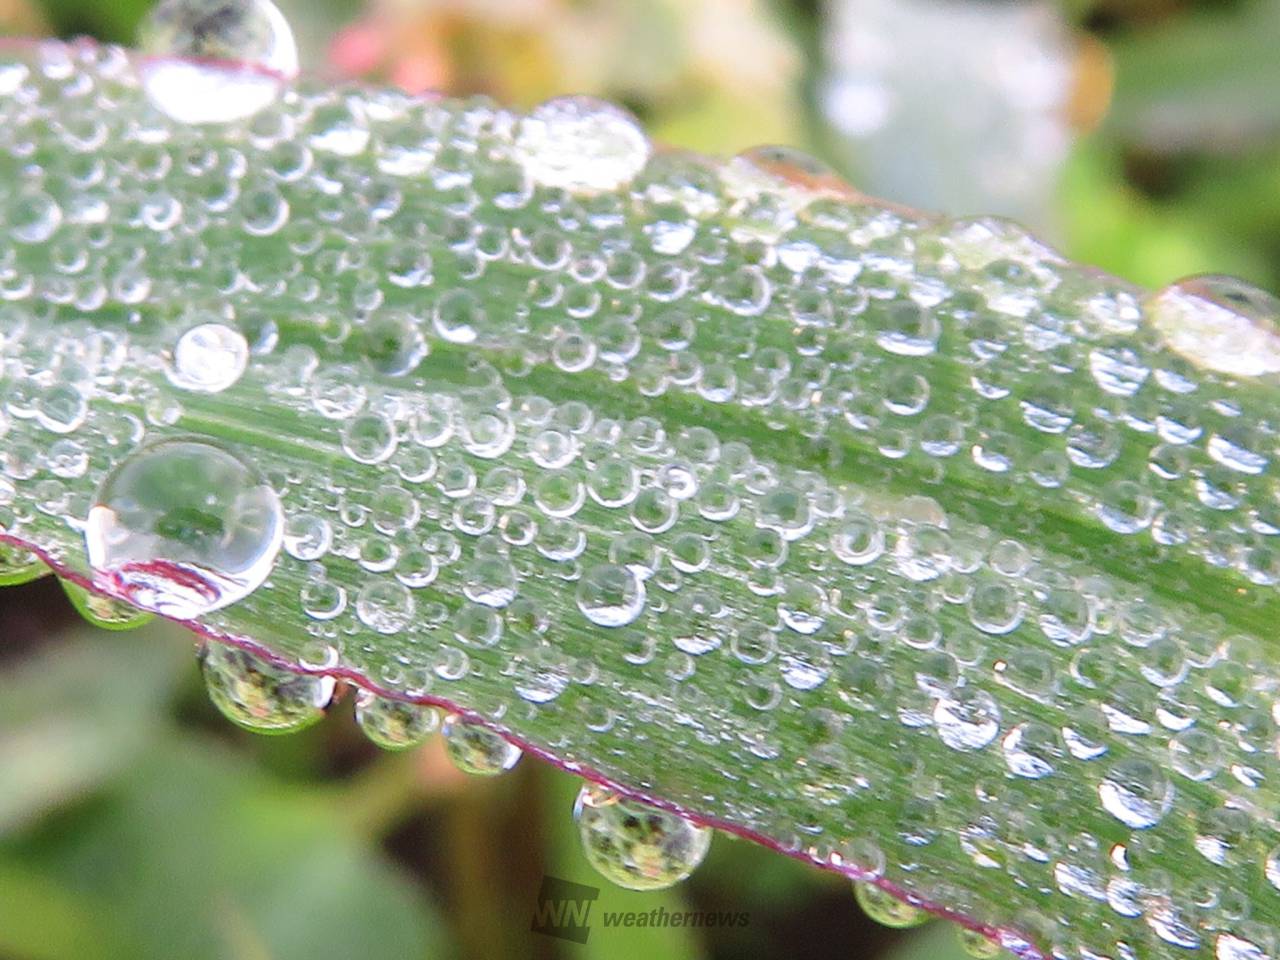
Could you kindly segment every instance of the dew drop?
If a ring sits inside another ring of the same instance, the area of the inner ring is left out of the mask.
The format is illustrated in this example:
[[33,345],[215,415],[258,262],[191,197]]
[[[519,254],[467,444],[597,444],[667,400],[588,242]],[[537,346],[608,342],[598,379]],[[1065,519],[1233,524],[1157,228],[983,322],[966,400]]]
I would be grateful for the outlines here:
[[230,327],[219,323],[206,323],[189,329],[179,339],[174,349],[171,367],[166,370],[169,380],[179,388],[204,393],[219,393],[237,382],[246,369],[249,356],[249,346],[243,335]]
[[634,890],[655,890],[668,888],[688,877],[704,858],[710,846],[713,830],[693,823],[675,814],[623,796],[600,785],[587,783],[581,789],[573,808],[587,859],[603,877],[624,888]]
[[222,713],[235,724],[255,732],[270,734],[284,734],[304,729],[320,720],[334,693],[335,681],[330,677],[299,674],[273,665],[238,647],[220,643],[206,643],[201,650],[200,664],[210,698]]
[[854,881],[853,886],[857,902],[867,916],[884,926],[897,929],[917,926],[928,920],[928,915],[925,911],[906,903],[890,894],[871,882]]
[[1272,848],[1265,858],[1264,865],[1264,874],[1269,883],[1278,890],[1280,890],[1280,845]]
[[588,570],[579,582],[577,590],[577,604],[584,616],[593,623],[606,627],[620,627],[634,622],[644,609],[646,598],[645,584],[631,567],[614,564],[600,564]]
[[368,691],[361,691],[356,698],[355,715],[357,722],[367,737],[376,745],[388,750],[404,750],[421,745],[441,725],[438,711],[433,707],[380,697]]
[[404,630],[412,620],[415,610],[415,600],[408,588],[401,583],[389,580],[375,580],[362,587],[356,597],[356,612],[361,622],[371,629],[381,634],[392,635]]
[[1215,960],[1268,960],[1272,953],[1253,941],[1227,932],[1217,934],[1215,942],[1214,954]]
[[1195,364],[1217,372],[1235,376],[1250,377],[1280,373],[1280,299],[1239,279],[1224,276],[1206,275],[1182,280],[1161,290],[1146,304],[1150,321],[1170,349]]
[[630,182],[643,169],[652,148],[638,122],[623,109],[582,95],[554,99],[540,105],[520,122],[514,147],[517,158],[532,181],[545,187],[559,188],[578,193],[594,193],[610,191]]
[[454,764],[463,772],[480,776],[494,776],[510,770],[520,759],[522,751],[496,733],[476,723],[470,723],[455,715],[449,715],[444,720],[442,731],[446,753]]
[[51,571],[35,554],[0,540],[0,586],[10,586],[21,585],[46,575]]
[[1106,811],[1132,829],[1145,829],[1155,826],[1170,809],[1173,799],[1173,788],[1161,770],[1146,760],[1135,758],[1121,761],[1111,768],[1098,787],[1099,796]]
[[162,0],[153,9],[140,30],[140,49],[153,56],[141,66],[142,82],[147,95],[160,110],[182,123],[226,123],[250,117],[277,99],[283,82],[297,75],[299,65],[296,42],[286,18],[270,0]]
[[957,939],[964,953],[975,960],[994,960],[1000,953],[1002,949],[1001,945],[981,933],[967,928],[959,927],[957,931]]
[[172,439],[149,445],[131,454],[102,480],[84,528],[89,564],[108,591],[144,609],[177,619],[190,619],[245,598],[267,579],[282,544],[283,520],[279,497],[255,469],[227,450],[199,439]]
[[961,751],[978,750],[988,745],[997,735],[1000,723],[1000,710],[994,699],[984,691],[961,690],[936,700],[933,711],[933,720],[943,742],[953,749]]
[[116,631],[129,630],[143,625],[153,619],[153,615],[133,607],[119,600],[94,593],[70,580],[60,579],[63,588],[72,604],[88,623],[99,628]]

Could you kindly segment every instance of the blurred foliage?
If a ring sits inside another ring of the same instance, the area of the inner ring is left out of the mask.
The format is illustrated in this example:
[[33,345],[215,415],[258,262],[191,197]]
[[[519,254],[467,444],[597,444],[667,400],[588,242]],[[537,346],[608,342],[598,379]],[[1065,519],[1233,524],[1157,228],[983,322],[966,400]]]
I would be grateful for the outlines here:
[[178,729],[167,710],[180,683],[190,681],[190,646],[170,627],[117,636],[85,630],[53,642],[0,678],[0,769],[5,787],[0,815],[0,955],[54,960],[100,958],[346,957],[377,943],[379,958],[448,956],[445,926],[425,893],[377,852],[375,839],[356,830],[339,798],[284,781],[257,766],[249,756],[199,731]]
[[[355,731],[346,705],[318,729],[270,742],[229,729],[203,701],[189,644],[161,625],[123,636],[88,630],[22,641],[28,652],[0,659],[0,956],[31,960],[109,957],[151,958],[514,957],[888,956],[895,960],[951,960],[962,956],[952,931],[938,924],[904,935],[876,929],[858,915],[846,885],[745,843],[719,838],[705,867],[684,888],[651,895],[604,888],[595,909],[744,909],[751,926],[713,931],[595,929],[584,948],[529,935],[529,918],[542,872],[595,885],[568,813],[576,787],[572,778],[528,762],[498,783],[469,782],[450,769],[436,745],[409,756],[378,755]],[[667,144],[723,153],[761,142],[790,142],[844,163],[814,105],[824,66],[822,0],[369,0],[283,0],[311,68],[342,76],[375,76],[411,88],[487,94],[520,106],[563,91],[588,92],[625,103]],[[1060,242],[1071,256],[1153,286],[1193,272],[1232,272],[1280,291],[1280,0],[1060,0],[1064,21],[1110,56],[1116,81],[1108,112],[1098,129],[1079,135],[1056,189]],[[150,0],[0,0],[0,34],[83,33],[127,43]],[[31,587],[0,591],[0,611],[57,619],[62,597]],[[11,631],[0,615],[0,643],[16,644]]]

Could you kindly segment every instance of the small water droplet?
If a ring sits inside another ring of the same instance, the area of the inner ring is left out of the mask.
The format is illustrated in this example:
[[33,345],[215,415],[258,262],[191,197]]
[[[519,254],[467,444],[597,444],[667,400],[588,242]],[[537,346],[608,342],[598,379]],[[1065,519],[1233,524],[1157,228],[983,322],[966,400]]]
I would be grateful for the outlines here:
[[606,627],[619,627],[634,622],[644,609],[646,598],[645,584],[631,567],[614,564],[600,564],[588,570],[579,582],[577,590],[577,604],[584,616],[593,623]]
[[989,744],[996,736],[999,730],[1001,714],[996,701],[984,691],[963,689],[952,695],[944,696],[936,701],[933,711],[934,723],[943,742],[953,749],[963,751],[979,750]]

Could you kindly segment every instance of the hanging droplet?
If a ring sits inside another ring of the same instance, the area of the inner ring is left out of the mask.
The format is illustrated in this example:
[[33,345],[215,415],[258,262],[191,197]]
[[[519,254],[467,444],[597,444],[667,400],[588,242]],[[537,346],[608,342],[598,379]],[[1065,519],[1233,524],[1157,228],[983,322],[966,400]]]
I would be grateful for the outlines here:
[[246,729],[263,734],[284,734],[304,729],[321,719],[335,689],[335,681],[330,677],[299,674],[273,665],[238,647],[220,643],[206,643],[201,650],[200,663],[210,699],[229,720]]
[[368,691],[361,691],[357,697],[355,707],[356,720],[367,737],[377,746],[390,750],[403,750],[421,745],[434,732],[439,728],[440,720],[438,711],[433,707],[380,697]]
[[188,330],[180,337],[174,349],[171,367],[166,370],[170,382],[182,389],[205,393],[219,393],[236,383],[246,369],[249,356],[249,346],[243,335],[231,327],[218,323],[205,323]]
[[999,944],[981,933],[964,927],[957,927],[957,939],[964,953],[976,960],[992,960],[1000,954],[1002,948]]
[[540,105],[521,121],[515,143],[516,156],[532,181],[541,186],[585,193],[607,192],[630,182],[645,165],[651,152],[651,145],[637,121],[624,110],[611,104],[584,96],[572,96],[554,99]]
[[0,542],[0,586],[16,586],[35,580],[49,573],[49,569],[34,553],[4,542]]
[[522,756],[522,751],[496,733],[476,723],[470,723],[455,715],[445,717],[442,732],[447,755],[460,770],[470,774],[482,776],[494,776],[510,770]]
[[271,0],[161,0],[150,14],[140,30],[140,48],[151,57],[140,66],[143,87],[154,104],[173,119],[186,123],[225,123],[251,117],[276,99],[284,82],[298,74],[298,48],[287,20]]
[[665,889],[688,877],[704,858],[710,846],[713,830],[697,825],[675,814],[623,796],[600,785],[586,783],[579,792],[574,809],[587,860],[607,879],[624,888],[635,890]]
[[92,592],[72,581],[60,578],[60,582],[73,606],[90,624],[103,629],[119,631],[132,629],[144,625],[153,619],[153,614],[133,607],[119,600]]
[[928,920],[928,913],[898,899],[874,884],[868,882],[854,881],[853,885],[857,902],[867,916],[885,926],[893,928],[907,928],[916,926]]
[[1189,278],[1170,285],[1153,296],[1147,304],[1147,312],[1152,325],[1160,334],[1169,348],[1195,364],[1217,372],[1235,376],[1250,377],[1280,373],[1280,299],[1237,278],[1209,275]]
[[267,579],[282,544],[283,518],[278,496],[257,471],[227,450],[201,440],[176,439],[157,442],[130,455],[102,480],[84,530],[89,563],[106,589],[137,606],[176,619],[190,619],[245,598]]

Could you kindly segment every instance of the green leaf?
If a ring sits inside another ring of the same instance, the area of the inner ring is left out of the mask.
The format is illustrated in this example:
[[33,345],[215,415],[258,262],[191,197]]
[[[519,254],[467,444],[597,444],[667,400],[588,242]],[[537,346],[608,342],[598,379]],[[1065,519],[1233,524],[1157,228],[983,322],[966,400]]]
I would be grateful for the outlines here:
[[[176,617],[267,662],[216,658],[220,701],[242,721],[302,726],[333,689],[271,668],[350,680],[383,696],[464,711],[538,754],[693,817],[960,917],[1024,954],[1256,957],[1273,951],[1280,900],[1264,868],[1275,845],[1277,552],[1275,304],[1256,291],[1192,283],[1158,297],[1062,258],[1007,222],[938,220],[866,201],[808,160],[775,149],[723,161],[653,151],[625,114],[590,101],[558,101],[522,119],[483,101],[416,100],[378,89],[291,87],[249,120],[200,126],[161,113],[141,90],[138,65],[118,50],[44,45],[0,65],[0,297],[4,449],[0,536],[45,558],[61,576]],[[227,68],[147,60],[141,74],[171,111],[236,107],[273,81]],[[194,72],[217,96],[182,99]]]

